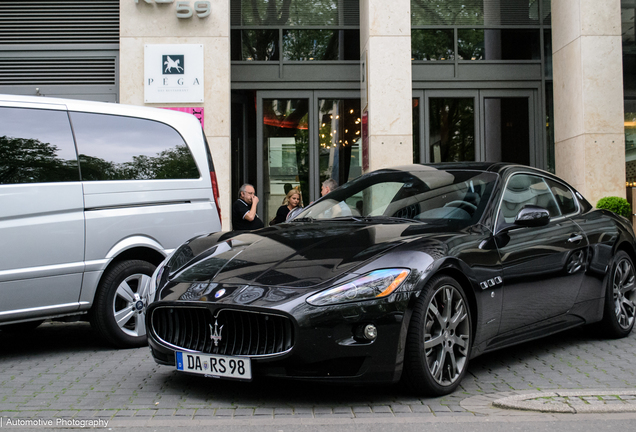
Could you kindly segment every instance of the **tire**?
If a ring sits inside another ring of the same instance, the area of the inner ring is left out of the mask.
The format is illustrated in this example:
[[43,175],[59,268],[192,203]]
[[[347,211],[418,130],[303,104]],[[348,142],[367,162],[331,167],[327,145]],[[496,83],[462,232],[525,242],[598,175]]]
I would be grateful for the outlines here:
[[406,349],[403,379],[409,388],[417,393],[432,396],[440,396],[449,394],[456,390],[467,371],[472,344],[472,324],[469,305],[464,291],[459,283],[451,277],[442,275],[431,279],[424,288],[414,308],[409,326]]
[[615,256],[609,275],[606,289],[603,319],[601,323],[601,327],[605,336],[612,338],[622,338],[627,336],[633,330],[636,312],[636,281],[634,265],[632,260],[628,254],[623,251],[619,251]]
[[146,295],[149,282],[156,267],[150,263],[142,260],[127,260],[116,264],[105,272],[98,287],[94,303],[89,316],[92,327],[108,342],[120,348],[128,348],[147,345],[145,321],[145,313],[147,305]]
[[44,320],[37,320],[35,321],[31,321],[19,323],[0,326],[0,330],[4,331],[4,332],[17,334],[20,333],[29,332],[34,330],[44,322]]

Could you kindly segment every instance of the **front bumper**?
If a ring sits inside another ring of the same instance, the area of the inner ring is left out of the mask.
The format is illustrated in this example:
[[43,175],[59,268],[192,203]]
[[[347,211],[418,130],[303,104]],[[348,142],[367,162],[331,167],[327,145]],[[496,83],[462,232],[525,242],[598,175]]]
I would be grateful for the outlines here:
[[[304,300],[269,308],[230,304],[218,304],[210,302],[160,301],[152,304],[147,312],[148,341],[155,361],[162,365],[175,366],[175,351],[203,352],[231,355],[244,355],[251,358],[253,377],[262,376],[340,382],[396,382],[401,375],[408,318],[409,293],[397,293],[384,299],[339,305],[318,307],[307,304]],[[161,310],[162,316],[170,313],[177,314],[197,308],[199,316],[206,315],[206,319],[199,318],[193,319],[183,337],[168,341],[166,330],[160,328],[156,318]],[[251,319],[255,315],[255,325],[245,325],[238,336],[229,331],[239,325],[236,316],[245,316]],[[368,324],[373,324],[377,330],[377,337],[371,341],[363,339],[361,329]],[[286,326],[280,322],[287,323],[291,332],[290,344],[281,343],[289,334],[265,331],[267,326],[279,328]],[[249,337],[255,341],[257,334],[260,341],[256,349],[254,342],[249,349],[237,350],[237,341],[243,341]],[[216,334],[227,339],[215,347],[211,337]],[[223,342],[230,342],[233,348],[228,348]],[[224,330],[218,331],[221,325],[226,326]],[[196,344],[190,341],[196,339],[200,339]],[[235,316],[233,320],[227,319],[231,315]]]

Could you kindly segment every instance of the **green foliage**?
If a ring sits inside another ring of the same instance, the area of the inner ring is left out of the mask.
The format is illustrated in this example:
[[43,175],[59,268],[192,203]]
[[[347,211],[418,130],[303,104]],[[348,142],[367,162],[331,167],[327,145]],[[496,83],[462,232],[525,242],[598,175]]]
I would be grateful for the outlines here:
[[412,50],[412,58],[416,60],[452,60],[454,57],[453,37],[453,30],[425,29],[413,29],[411,42]]
[[604,209],[609,210],[619,215],[629,218],[632,215],[631,206],[626,199],[619,197],[611,196],[609,197],[604,197],[598,201],[596,207],[600,209]]
[[[5,136],[0,136],[0,184],[11,184],[45,182],[80,181],[80,176],[77,159],[65,160],[58,155],[59,150],[56,146],[49,143],[44,143],[36,139],[13,138]],[[155,156],[139,155],[132,157],[132,161],[117,163],[83,154],[79,155],[81,170],[81,179],[86,181],[105,180],[158,179],[174,179],[199,178],[199,172],[189,150],[186,145],[178,145],[173,148],[162,151]]]

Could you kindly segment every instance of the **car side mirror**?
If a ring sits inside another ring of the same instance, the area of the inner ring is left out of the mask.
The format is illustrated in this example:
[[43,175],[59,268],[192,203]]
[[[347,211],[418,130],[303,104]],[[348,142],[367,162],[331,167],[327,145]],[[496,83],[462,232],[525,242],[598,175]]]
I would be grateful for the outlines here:
[[548,224],[550,220],[550,215],[548,210],[542,207],[533,205],[526,205],[520,210],[515,219],[514,225],[524,227],[537,227],[544,226]]

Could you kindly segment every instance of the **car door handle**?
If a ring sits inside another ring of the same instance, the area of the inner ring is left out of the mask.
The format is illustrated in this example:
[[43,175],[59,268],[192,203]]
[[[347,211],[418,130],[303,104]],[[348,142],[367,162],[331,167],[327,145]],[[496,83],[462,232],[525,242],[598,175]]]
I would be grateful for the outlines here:
[[580,242],[583,238],[583,236],[579,234],[577,235],[572,235],[572,236],[568,238],[568,242],[571,243],[576,243]]

